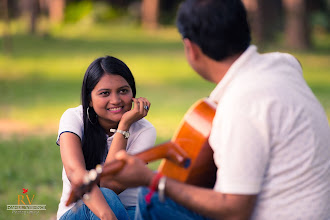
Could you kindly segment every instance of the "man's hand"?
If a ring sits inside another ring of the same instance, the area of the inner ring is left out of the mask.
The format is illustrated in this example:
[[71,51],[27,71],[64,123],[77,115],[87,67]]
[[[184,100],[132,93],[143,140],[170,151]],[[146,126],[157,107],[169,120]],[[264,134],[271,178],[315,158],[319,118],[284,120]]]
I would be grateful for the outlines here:
[[133,156],[129,156],[126,152],[125,150],[121,150],[115,155],[115,159],[118,160],[125,162],[125,164],[123,168],[120,172],[113,176],[109,176],[110,179],[113,180],[126,187],[148,186],[153,176],[155,175],[153,171],[152,171],[146,166],[145,162]]

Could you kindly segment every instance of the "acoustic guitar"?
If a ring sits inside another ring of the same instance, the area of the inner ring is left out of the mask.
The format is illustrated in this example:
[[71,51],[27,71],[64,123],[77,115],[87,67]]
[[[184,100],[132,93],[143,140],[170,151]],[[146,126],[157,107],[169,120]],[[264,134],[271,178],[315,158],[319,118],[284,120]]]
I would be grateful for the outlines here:
[[[171,140],[135,155],[133,155],[146,162],[150,162],[156,160],[163,159],[158,169],[159,172],[168,177],[175,179],[179,181],[198,186],[207,188],[211,188],[215,185],[217,167],[215,165],[213,159],[213,152],[208,142],[209,137],[215,112],[215,104],[205,98],[198,101],[188,110]],[[84,179],[84,183],[72,187],[69,199],[66,204],[67,206],[80,199],[91,190],[92,186],[98,183],[100,178],[109,175],[114,175],[124,167],[125,163],[124,161],[115,160],[103,166],[99,166],[95,169],[91,170]]]

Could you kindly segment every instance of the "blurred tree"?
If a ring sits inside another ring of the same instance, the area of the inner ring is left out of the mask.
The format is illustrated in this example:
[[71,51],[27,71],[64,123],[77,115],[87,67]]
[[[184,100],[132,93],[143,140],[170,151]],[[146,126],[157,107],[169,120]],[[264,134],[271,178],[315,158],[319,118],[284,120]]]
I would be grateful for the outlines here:
[[24,17],[24,20],[26,17],[26,19],[29,23],[29,31],[31,34],[35,34],[36,33],[37,25],[37,21],[39,10],[39,4],[38,0],[19,0],[18,3],[18,5],[19,15]]
[[310,35],[310,29],[308,21],[307,5],[306,0],[283,0],[283,5],[285,9],[285,39],[286,45],[292,48],[297,49],[306,49],[311,46]]
[[[51,23],[60,23],[63,21],[64,15],[64,11],[66,3],[66,1],[64,0],[48,0],[46,4],[48,5],[49,16]],[[46,0],[40,0],[41,2]]]
[[[248,12],[248,18],[250,22],[252,34],[257,44],[261,45],[271,40],[274,35],[275,31],[281,30],[282,22],[283,19],[284,23],[284,37],[286,46],[296,49],[308,49],[311,45],[310,37],[311,35],[311,29],[308,20],[310,14],[308,13],[307,0],[273,0],[269,1],[259,0],[242,0]],[[314,0],[313,4],[315,8],[321,2],[326,0]],[[282,12],[284,8],[284,13]]]
[[8,0],[2,0],[1,2],[1,6],[0,8],[2,9],[1,12],[4,21],[3,38],[3,43],[4,53],[6,54],[10,54],[12,50],[11,41],[10,27],[9,26],[10,24],[9,15]]
[[30,32],[31,34],[35,34],[36,33],[37,25],[37,21],[39,9],[39,4],[38,0],[29,0],[28,9],[30,13]]
[[162,24],[169,25],[167,24],[173,25],[175,21],[177,9],[182,0],[162,0],[164,1],[160,1],[159,10],[159,17],[158,21],[161,25]]
[[262,0],[243,0],[243,2],[245,6],[248,13],[248,19],[249,19],[252,32],[254,39],[258,44],[264,40],[264,21],[262,17],[263,16],[262,11],[263,13],[262,6]]
[[259,45],[269,41],[273,38],[275,32],[280,28],[281,18],[281,0],[273,0],[269,1],[257,0],[242,0],[247,10],[248,14],[248,20],[249,20],[254,41]]
[[[311,47],[311,32],[317,26],[318,30],[329,31],[330,29],[329,21],[330,13],[330,0],[242,0],[247,9],[252,31],[253,38],[259,46],[271,41],[276,35],[276,33],[284,33],[285,42],[288,47],[301,49]],[[7,0],[8,8],[7,13],[8,19],[12,19],[24,16],[24,20],[29,21],[29,30],[32,34],[37,32],[38,18],[44,25],[40,27],[48,27],[47,22],[56,23],[63,22],[67,15],[67,6],[72,5],[71,8],[75,9],[75,16],[78,20],[84,17],[84,13],[90,13],[91,10],[96,10],[92,5],[96,2],[102,2],[109,5],[112,10],[112,16],[106,15],[102,17],[105,20],[114,19],[113,15],[120,16],[124,15],[131,16],[134,9],[134,17],[137,21],[141,21],[142,26],[147,29],[156,29],[160,24],[173,24],[177,7],[183,0],[85,0]],[[91,6],[84,11],[79,8],[84,2],[86,7]],[[39,15],[46,15],[47,19],[39,19]],[[1,11],[2,17],[7,15]]]
[[107,4],[111,4],[121,7],[126,7],[134,0],[94,0],[97,1],[104,1],[109,3]]
[[159,6],[159,0],[142,0],[141,11],[142,26],[147,29],[156,29],[158,26]]

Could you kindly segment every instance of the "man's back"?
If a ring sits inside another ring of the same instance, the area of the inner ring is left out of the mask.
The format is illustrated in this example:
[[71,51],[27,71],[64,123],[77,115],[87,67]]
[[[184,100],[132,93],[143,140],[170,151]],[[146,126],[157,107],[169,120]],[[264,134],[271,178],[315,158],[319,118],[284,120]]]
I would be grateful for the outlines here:
[[258,194],[258,198],[254,214],[254,219],[329,219],[330,201],[330,132],[328,122],[324,110],[304,81],[299,64],[291,55],[276,53],[264,55],[255,54],[250,48],[250,55],[243,55],[228,72],[228,77],[223,80],[223,94],[219,101],[219,107],[214,121],[215,131],[219,137],[218,142],[211,135],[211,143],[215,151],[219,152],[220,182],[215,188],[223,193]]

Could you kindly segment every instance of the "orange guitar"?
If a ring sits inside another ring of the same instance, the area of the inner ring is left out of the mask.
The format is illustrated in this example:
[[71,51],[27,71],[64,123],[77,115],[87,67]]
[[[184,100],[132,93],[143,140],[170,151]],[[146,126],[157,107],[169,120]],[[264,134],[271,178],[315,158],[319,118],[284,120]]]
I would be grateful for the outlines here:
[[[215,105],[206,99],[201,99],[192,106],[185,115],[177,131],[170,141],[159,145],[141,153],[134,155],[146,162],[150,162],[156,160],[164,158],[159,166],[158,171],[168,177],[190,184],[208,188],[213,187],[215,182],[217,169],[213,160],[213,152],[209,145],[208,140],[210,133],[215,112]],[[126,162],[115,160],[102,167],[100,166],[95,170],[91,170],[83,184],[76,186],[72,186],[72,190],[66,206],[82,198],[84,194],[90,191],[93,185],[98,182],[100,177],[110,175],[114,175],[124,167]]]

